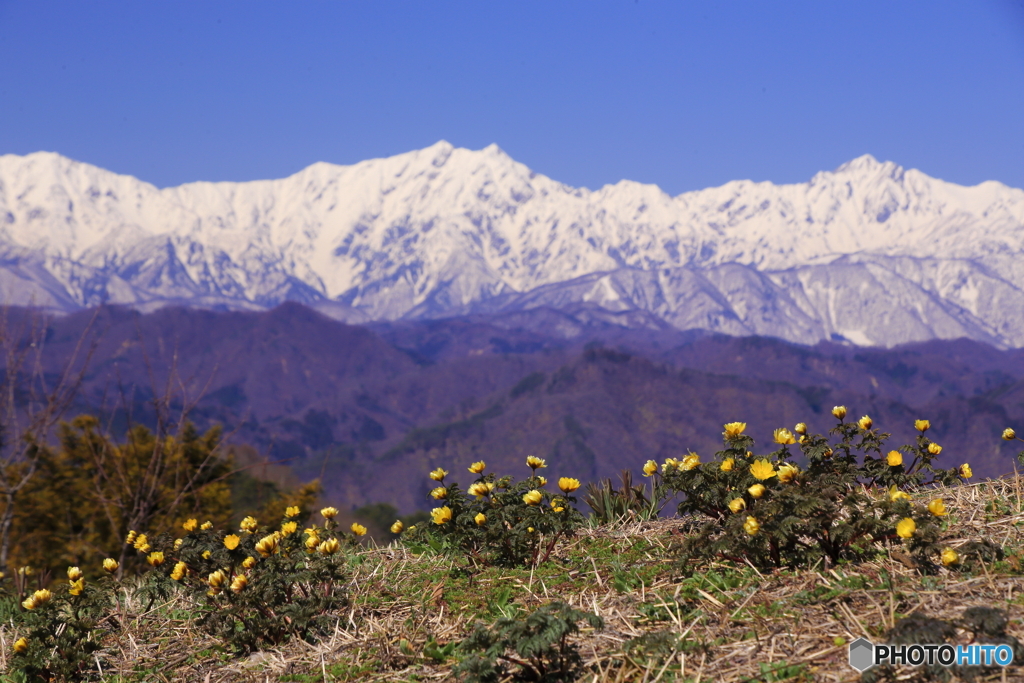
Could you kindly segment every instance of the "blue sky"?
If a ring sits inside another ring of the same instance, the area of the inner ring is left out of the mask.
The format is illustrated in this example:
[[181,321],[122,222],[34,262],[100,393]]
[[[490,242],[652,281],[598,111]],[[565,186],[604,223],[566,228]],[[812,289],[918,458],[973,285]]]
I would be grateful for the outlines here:
[[866,152],[956,183],[971,184],[991,179],[1024,188],[1024,0],[840,2],[525,1],[511,2],[61,2],[0,0],[0,154],[49,150],[165,186],[196,180],[241,180],[283,177],[319,160],[345,164],[425,147],[441,139],[475,150],[495,142],[516,159],[561,182],[594,188],[625,178],[657,184],[672,194],[741,179],[800,182]]

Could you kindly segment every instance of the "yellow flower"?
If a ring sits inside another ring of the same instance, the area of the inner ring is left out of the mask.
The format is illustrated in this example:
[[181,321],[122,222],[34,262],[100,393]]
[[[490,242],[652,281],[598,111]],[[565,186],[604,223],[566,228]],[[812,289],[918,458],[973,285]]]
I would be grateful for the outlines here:
[[727,472],[732,471],[734,467],[735,461],[732,457],[723,460],[720,467],[721,471]]
[[227,575],[223,570],[219,569],[209,574],[207,582],[210,587],[214,589],[220,589],[227,580]]
[[807,431],[807,425],[802,422],[795,424],[794,430],[797,434],[804,435]]
[[13,645],[13,649],[16,654],[24,654],[28,649],[29,645],[29,641],[24,636],[15,641]]
[[578,479],[566,477],[563,477],[559,479],[558,485],[561,490],[566,493],[570,493],[578,489],[581,484]]
[[745,501],[741,498],[736,498],[731,500],[728,505],[731,511],[735,513],[738,513],[746,508]]
[[264,558],[269,557],[275,553],[278,547],[278,537],[273,535],[266,536],[256,543],[255,548],[258,553]]
[[282,523],[281,528],[281,532],[285,537],[297,531],[297,522],[292,521]]
[[209,550],[205,550],[202,554],[203,559],[209,559],[212,555],[211,551]]
[[69,593],[70,595],[77,596],[84,592],[84,578],[80,578],[75,581],[70,581]]
[[475,523],[479,526],[483,526],[486,522],[486,516],[482,513],[478,513],[474,518]]
[[910,495],[903,491],[898,490],[894,484],[889,490],[889,495],[890,501],[895,502],[899,500],[909,500],[911,499]]
[[133,544],[135,540],[137,535],[135,531],[131,530],[126,536],[125,545],[129,545]]
[[938,444],[934,442],[929,444],[927,449],[929,453],[936,456],[940,454],[943,448]]
[[559,513],[563,511],[564,511],[564,507],[560,506],[561,505],[557,506],[553,505],[552,508],[554,512]]
[[760,459],[753,462],[750,466],[750,473],[756,478],[760,480],[766,480],[776,476],[776,473],[771,463],[766,459]]
[[436,481],[441,482],[448,473],[447,471],[440,467],[430,472],[429,475],[430,479]]
[[324,507],[320,512],[322,516],[326,519],[332,519],[338,515],[339,511],[334,507]]
[[109,573],[115,573],[119,567],[119,563],[112,558],[106,558],[103,562],[103,569]]
[[899,537],[906,539],[911,538],[916,530],[916,524],[912,518],[904,518],[896,525],[896,532]]
[[527,529],[528,533],[532,533],[534,532],[534,528],[532,527],[528,527]]
[[437,500],[445,499],[448,493],[446,487],[437,487],[430,491],[430,496]]
[[844,419],[847,413],[847,410],[845,406],[835,406],[832,410],[833,416],[840,420]]
[[1016,436],[1014,429],[1010,428],[1006,428],[1002,433],[1002,438],[1005,440],[1015,440]]
[[139,552],[144,554],[149,552],[151,548],[150,544],[147,543],[142,546],[138,548]]
[[223,543],[226,548],[230,550],[233,550],[237,548],[241,540],[239,536],[233,534],[229,534],[223,539]]
[[766,488],[761,484],[755,484],[748,488],[748,492],[752,498],[759,499],[765,494]]
[[40,607],[48,603],[52,597],[52,593],[46,589],[41,589],[36,591],[23,602],[22,605],[25,609],[30,610]]
[[919,419],[914,422],[915,429],[922,433],[926,431],[930,428],[930,420]]
[[941,561],[944,566],[949,566],[959,562],[959,557],[957,553],[950,548],[945,548],[941,554]]
[[657,463],[653,460],[648,460],[643,467],[644,476],[651,476],[657,473],[658,467]]
[[182,528],[187,532],[193,532],[198,526],[198,520],[194,518],[190,518],[182,524]]
[[212,522],[208,521],[207,521],[200,525],[200,529],[203,530],[208,530],[212,528],[213,526]]
[[965,463],[960,466],[959,471],[960,476],[965,479],[970,479],[973,475],[972,469],[968,463]]
[[899,451],[893,450],[887,454],[887,464],[891,467],[895,467],[899,466],[903,464],[903,455]]
[[724,430],[723,435],[727,441],[736,439],[742,435],[748,424],[741,422],[732,422],[724,425]]
[[163,564],[165,560],[164,553],[159,551],[157,551],[152,553],[147,557],[147,561],[150,565],[155,567],[159,566]]
[[247,569],[253,568],[257,563],[256,557],[249,556],[242,562],[242,566]]
[[667,458],[663,464],[662,469],[663,473],[667,473],[669,469],[677,468],[681,465],[680,461],[674,458]]
[[489,488],[485,482],[477,482],[470,485],[467,490],[468,494],[481,498],[489,493]]
[[350,528],[353,534],[357,536],[364,536],[367,532],[367,528],[359,523],[353,523]]
[[67,576],[70,581],[75,581],[83,577],[83,573],[79,567],[75,566],[69,566],[67,570]]
[[537,475],[538,485],[542,487],[547,485],[547,480],[545,477]]
[[288,506],[285,511],[285,516],[289,518],[298,517],[301,513],[301,509],[297,506]]
[[397,520],[391,525],[390,529],[391,533],[396,534],[401,534],[404,528],[404,524],[401,520]]
[[942,498],[937,498],[932,500],[928,503],[927,508],[934,516],[946,516],[948,513],[943,501]]
[[778,475],[779,481],[785,483],[790,481],[799,473],[799,469],[795,466],[786,462],[778,468]]
[[185,562],[180,561],[175,564],[170,575],[170,578],[175,581],[181,581],[185,575],[187,570],[187,566]]
[[872,419],[867,415],[863,415],[858,421],[858,425],[860,429],[865,430],[870,430],[873,424]]
[[683,458],[680,468],[684,471],[692,470],[700,464],[700,458],[698,454],[692,452]]
[[247,576],[244,574],[239,574],[235,576],[230,585],[230,589],[235,593],[239,593],[246,587],[247,583]]
[[333,555],[340,551],[340,545],[335,537],[321,543],[318,547],[318,552],[325,555]]
[[774,430],[773,434],[773,438],[775,442],[781,445],[785,445],[794,444],[796,441],[794,434],[788,429],[783,427]]
[[447,506],[435,508],[431,511],[432,522],[437,525],[443,525],[452,519],[452,510]]
[[146,534],[139,534],[135,539],[134,544],[134,548],[141,551],[144,547],[148,546],[148,540]]
[[184,539],[180,538],[176,539],[173,546],[174,550],[179,550],[183,543]]
[[258,523],[255,517],[247,516],[241,521],[240,525],[240,529],[249,533],[253,533],[258,527]]
[[310,534],[305,540],[304,544],[308,552],[312,552],[315,551],[320,542],[318,535],[314,534]]
[[546,468],[546,460],[532,456],[528,456],[526,462],[529,467],[534,470],[542,468]]
[[760,526],[759,522],[756,518],[752,516],[748,516],[744,523],[744,530],[751,536],[755,535],[759,532]]
[[479,474],[485,470],[486,466],[485,461],[479,461],[472,463],[468,470],[472,473]]
[[543,497],[540,491],[535,489],[524,494],[522,498],[525,503],[529,505],[537,505],[541,502]]

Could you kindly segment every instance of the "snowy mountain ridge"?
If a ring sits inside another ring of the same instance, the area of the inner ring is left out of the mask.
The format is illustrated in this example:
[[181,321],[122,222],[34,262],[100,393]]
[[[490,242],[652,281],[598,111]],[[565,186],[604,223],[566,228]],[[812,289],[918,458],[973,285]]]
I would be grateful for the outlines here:
[[623,181],[594,191],[568,186],[532,172],[493,145],[476,152],[441,142],[425,149],[343,167],[319,162],[285,179],[232,183],[199,182],[164,189],[51,153],[0,156],[0,301],[66,311],[110,301],[151,309],[168,304],[257,309],[294,298],[350,322],[556,308],[567,315],[630,325],[665,325],[740,334],[765,334],[803,343],[841,337],[858,344],[879,345],[964,336],[1001,346],[1024,347],[1024,191],[990,181],[971,187],[955,185],[865,155],[803,183],[788,185],[742,181],[671,197],[655,186]]

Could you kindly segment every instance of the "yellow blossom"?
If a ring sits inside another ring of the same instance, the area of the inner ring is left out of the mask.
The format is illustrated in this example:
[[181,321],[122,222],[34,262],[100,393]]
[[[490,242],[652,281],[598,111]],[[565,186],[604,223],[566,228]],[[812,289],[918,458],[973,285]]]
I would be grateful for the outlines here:
[[692,470],[700,464],[700,458],[698,454],[691,452],[683,458],[680,468],[684,471]]
[[240,529],[249,533],[253,533],[258,527],[258,522],[255,518],[251,516],[247,516],[241,521],[240,525]]
[[928,503],[927,508],[934,516],[946,516],[948,513],[943,501],[942,498],[935,498]]
[[288,506],[285,511],[285,516],[289,518],[293,518],[298,516],[302,513],[298,506]]
[[743,422],[732,422],[724,425],[724,430],[723,435],[726,440],[733,440],[743,435],[746,428],[747,424]]
[[174,566],[170,575],[170,578],[175,581],[181,581],[184,577],[187,571],[187,566],[185,562],[179,561]]
[[667,473],[671,469],[678,468],[682,462],[674,458],[667,458],[663,464],[662,469],[663,473]]
[[173,546],[174,550],[179,550],[183,543],[184,539],[180,538],[176,539]]
[[835,406],[832,410],[833,416],[840,420],[844,419],[847,413],[847,410],[845,406]]
[[242,566],[247,569],[253,568],[257,563],[256,557],[249,556],[242,562]]
[[452,519],[452,510],[447,506],[435,508],[431,511],[432,522],[437,525],[443,525]]
[[534,470],[542,468],[546,468],[546,460],[532,456],[528,456],[526,462],[529,467]]
[[157,551],[152,553],[147,557],[147,561],[150,565],[155,567],[159,566],[163,564],[165,560],[164,553],[159,551]]
[[70,581],[75,581],[83,577],[83,573],[79,567],[75,566],[69,566],[67,570],[67,576]]
[[367,528],[359,523],[353,523],[350,528],[353,534],[357,536],[364,536],[367,532]]
[[746,508],[746,502],[741,498],[736,498],[731,500],[728,505],[731,511],[735,513],[739,513]]
[[485,461],[479,461],[472,463],[468,469],[472,473],[479,474],[485,470],[486,466]]
[[258,553],[264,558],[269,557],[275,553],[278,547],[278,539],[274,534],[266,536],[256,543],[255,548]]
[[212,555],[211,551],[209,550],[205,550],[202,554],[203,559],[209,559]]
[[477,482],[470,485],[467,490],[468,494],[481,498],[489,493],[489,489],[486,482]]
[[799,473],[799,469],[794,465],[786,463],[779,467],[777,475],[778,474],[779,481],[785,483],[790,481]]
[[558,485],[561,490],[566,493],[570,493],[577,490],[582,485],[578,479],[566,477],[563,477],[559,479]]
[[404,528],[404,524],[401,520],[397,520],[391,525],[390,529],[391,533],[396,534],[401,534]]
[[478,513],[474,518],[475,523],[479,526],[483,526],[486,522],[486,516],[482,513]]
[[950,548],[945,548],[941,554],[941,561],[944,566],[949,566],[959,562],[959,555],[955,551]]
[[144,547],[148,546],[148,540],[146,534],[139,534],[135,539],[133,546],[137,550],[141,551]]
[[929,453],[936,456],[940,454],[943,448],[938,444],[934,442],[929,444],[927,449]]
[[538,481],[538,485],[542,487],[547,485],[547,480],[545,477],[537,475],[536,477]]
[[896,525],[896,532],[899,537],[906,539],[911,538],[916,530],[916,524],[912,518],[904,518]]
[[807,431],[807,425],[802,422],[795,424],[794,430],[797,434],[804,435]]
[[106,558],[103,562],[103,569],[109,573],[113,573],[117,571],[119,564],[117,561],[112,558]]
[[318,535],[314,534],[310,534],[305,540],[304,544],[308,552],[312,552],[315,551],[320,542]]
[[24,654],[28,649],[29,645],[29,641],[24,636],[15,641],[13,645],[13,649],[16,654]]
[[763,496],[766,491],[766,487],[761,484],[755,484],[748,488],[748,492],[752,498],[759,499]]
[[1005,440],[1014,440],[1016,437],[1015,430],[1011,428],[1006,428],[1002,433],[1002,438]]
[[84,581],[83,577],[71,582],[70,581],[69,594],[73,596],[77,596],[84,592]]
[[887,454],[887,464],[891,467],[895,467],[899,466],[903,464],[903,455],[899,451],[893,450]]
[[235,576],[230,585],[230,589],[235,593],[240,593],[246,586],[248,581],[246,574],[239,574]]
[[532,533],[535,531],[533,527],[528,527],[527,529],[528,533]]
[[340,549],[340,545],[337,539],[332,538],[321,543],[318,547],[318,552],[325,555],[332,555],[337,553]]
[[200,529],[203,530],[207,530],[212,529],[213,525],[211,521],[207,521],[200,525]]
[[440,467],[430,472],[429,475],[430,479],[436,481],[441,482],[448,473],[449,472]]
[[541,502],[543,497],[541,492],[535,489],[524,494],[522,498],[525,503],[529,505],[537,505]]
[[229,550],[233,550],[237,548],[240,542],[240,537],[234,534],[229,534],[223,539],[223,543],[225,547]]
[[863,415],[858,421],[858,427],[863,430],[870,430],[873,424],[872,419],[867,415]]
[[773,440],[780,445],[785,445],[794,444],[796,441],[794,434],[787,428],[783,427],[774,430],[773,435]]
[[446,499],[448,494],[447,488],[442,486],[443,487],[437,487],[430,491],[430,496],[437,500]]
[[182,524],[182,528],[187,532],[193,532],[198,526],[198,520],[194,518],[190,518]]
[[128,545],[132,545],[137,537],[137,533],[133,530],[130,530],[126,537],[125,544]]
[[756,478],[760,480],[766,480],[776,476],[776,473],[771,463],[766,459],[760,459],[753,462],[750,466],[750,473]]
[[23,602],[22,605],[26,610],[33,610],[46,604],[52,599],[52,593],[46,589],[41,589],[36,591]]
[[658,472],[658,467],[657,463],[653,460],[648,460],[643,467],[644,476],[651,476]]
[[930,428],[930,421],[923,419],[919,419],[914,422],[915,429],[922,433],[926,431]]
[[911,499],[910,495],[903,491],[896,489],[898,488],[894,485],[889,488],[889,495],[890,501],[895,502],[899,500],[909,500]]
[[326,507],[320,510],[320,514],[326,519],[332,519],[338,515],[339,511],[334,507]]
[[744,523],[744,530],[751,536],[755,535],[759,532],[760,526],[759,522],[756,518],[752,516],[748,516]]
[[735,464],[735,460],[730,457],[723,460],[720,467],[721,471],[728,472],[733,470]]
[[227,575],[223,570],[219,569],[208,575],[207,584],[214,589],[220,589],[227,580]]
[[972,469],[968,463],[965,463],[960,466],[959,471],[960,476],[965,479],[970,479],[973,475]]
[[281,528],[281,532],[285,537],[297,531],[297,522],[292,521],[282,523]]

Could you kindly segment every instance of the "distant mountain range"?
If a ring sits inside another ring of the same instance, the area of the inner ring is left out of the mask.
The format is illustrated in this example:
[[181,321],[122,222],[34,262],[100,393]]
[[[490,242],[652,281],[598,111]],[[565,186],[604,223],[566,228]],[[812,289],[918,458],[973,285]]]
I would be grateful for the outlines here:
[[962,188],[866,155],[799,185],[741,182],[671,197],[654,186],[625,181],[593,191],[570,187],[530,171],[493,145],[475,152],[441,142],[423,150],[343,167],[319,162],[286,179],[235,183],[195,183],[164,189],[50,153],[0,156],[0,303],[38,306],[61,313],[113,302],[148,311],[172,304],[211,309],[261,310],[298,300],[338,320],[355,323],[477,316],[547,322],[544,333],[568,334],[593,324],[659,331],[701,330],[732,335],[764,335],[805,344],[826,340],[881,346],[964,337],[1006,349],[1024,347],[1024,191],[992,182]]

